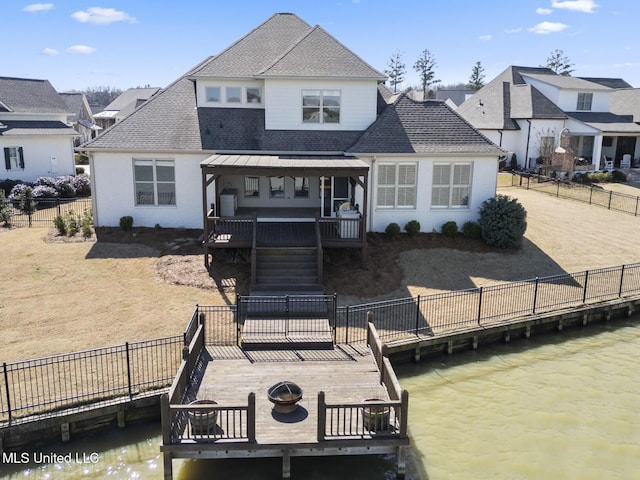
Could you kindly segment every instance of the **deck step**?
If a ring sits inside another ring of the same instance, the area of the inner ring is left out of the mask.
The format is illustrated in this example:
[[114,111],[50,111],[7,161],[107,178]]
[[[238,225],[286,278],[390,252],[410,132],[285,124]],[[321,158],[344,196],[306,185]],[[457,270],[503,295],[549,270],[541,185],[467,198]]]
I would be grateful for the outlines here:
[[242,332],[241,347],[246,350],[277,349],[299,349],[333,349],[333,339],[328,319],[324,318],[253,318],[245,320]]
[[256,249],[255,270],[251,291],[284,291],[288,294],[294,294],[298,292],[323,291],[318,278],[317,247],[262,247]]

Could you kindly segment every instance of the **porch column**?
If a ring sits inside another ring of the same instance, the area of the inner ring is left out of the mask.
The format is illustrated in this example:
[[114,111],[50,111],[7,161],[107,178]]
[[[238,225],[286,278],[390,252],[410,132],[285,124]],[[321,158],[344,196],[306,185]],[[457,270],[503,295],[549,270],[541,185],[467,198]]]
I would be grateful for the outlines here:
[[364,173],[363,188],[363,197],[362,220],[362,242],[363,242],[361,251],[362,261],[362,268],[366,269],[367,238],[367,226],[368,218],[367,214],[368,210],[368,171]]
[[602,146],[603,136],[600,134],[594,136],[594,141],[593,152],[592,163],[595,169],[596,170],[600,170],[600,163],[602,155]]

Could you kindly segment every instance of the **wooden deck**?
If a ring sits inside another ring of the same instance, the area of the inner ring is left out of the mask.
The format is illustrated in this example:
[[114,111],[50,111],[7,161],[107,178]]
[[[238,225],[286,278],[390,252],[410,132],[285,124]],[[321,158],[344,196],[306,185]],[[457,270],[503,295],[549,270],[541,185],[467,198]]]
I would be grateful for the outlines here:
[[[166,479],[173,479],[172,458],[227,458],[282,457],[282,478],[291,478],[290,458],[294,456],[317,456],[397,454],[398,477],[404,476],[404,449],[409,443],[407,431],[408,393],[401,390],[389,361],[383,354],[382,344],[374,328],[370,323],[370,347],[337,346],[332,349],[247,350],[239,347],[205,346],[202,326],[198,329],[168,395],[162,397],[163,443],[162,448]],[[268,388],[283,381],[293,382],[303,390],[303,397],[292,413],[277,413],[267,395]],[[191,418],[199,414],[214,420],[203,430],[197,427]],[[194,405],[193,401],[214,401],[214,404]]]

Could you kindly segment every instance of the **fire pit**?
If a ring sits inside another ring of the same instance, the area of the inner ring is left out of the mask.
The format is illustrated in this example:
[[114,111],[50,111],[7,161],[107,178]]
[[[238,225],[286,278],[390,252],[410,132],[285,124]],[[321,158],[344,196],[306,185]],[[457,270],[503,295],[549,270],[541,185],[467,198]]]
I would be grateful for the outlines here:
[[295,411],[297,407],[297,403],[302,399],[302,389],[294,383],[289,381],[282,381],[269,388],[267,394],[268,398],[274,405],[274,410],[279,413],[291,413]]

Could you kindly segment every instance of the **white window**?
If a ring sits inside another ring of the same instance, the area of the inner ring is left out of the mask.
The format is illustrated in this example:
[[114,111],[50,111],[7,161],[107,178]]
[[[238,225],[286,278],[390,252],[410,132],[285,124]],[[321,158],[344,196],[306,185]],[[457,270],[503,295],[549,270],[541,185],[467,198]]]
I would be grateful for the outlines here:
[[434,164],[433,172],[432,197],[432,207],[446,207],[444,208],[468,207],[471,192],[472,178],[472,163],[451,163],[449,164]]
[[378,165],[377,192],[377,208],[416,208],[416,200],[417,164],[413,163],[382,163]]
[[259,88],[248,88],[250,87],[246,88],[246,103],[262,103],[261,96],[261,89]]
[[244,189],[245,187],[244,196],[247,197],[259,197],[259,177],[251,176],[244,176]]
[[242,88],[240,87],[226,87],[225,91],[226,95],[226,102],[229,103],[241,103],[242,99]]
[[341,92],[337,90],[302,90],[302,119],[303,123],[340,123],[340,118]]
[[284,198],[285,194],[284,187],[284,177],[269,177],[270,191],[270,198]]
[[4,150],[5,162],[5,166],[6,170],[19,169],[24,169],[24,156],[22,147],[5,147]]
[[134,159],[135,205],[176,205],[174,160],[148,159]]
[[304,198],[309,196],[309,181],[308,177],[294,177],[294,196],[297,198]]
[[578,93],[577,106],[577,110],[585,110],[590,111],[592,108],[592,102],[593,94],[591,93]]
[[205,89],[206,101],[209,102],[216,103],[220,103],[221,101],[221,88],[219,87],[206,87]]

